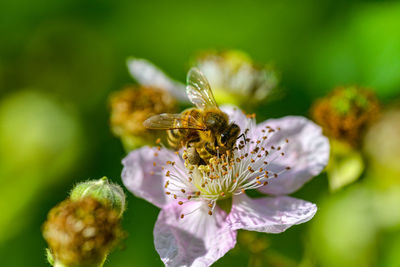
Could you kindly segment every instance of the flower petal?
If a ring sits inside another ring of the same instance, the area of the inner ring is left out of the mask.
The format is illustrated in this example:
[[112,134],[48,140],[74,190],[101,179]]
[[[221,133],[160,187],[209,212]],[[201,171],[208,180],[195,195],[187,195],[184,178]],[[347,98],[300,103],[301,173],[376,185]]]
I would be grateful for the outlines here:
[[161,172],[161,166],[165,165],[166,161],[175,161],[179,162],[178,156],[172,151],[163,148],[157,151],[157,148],[143,147],[129,153],[123,160],[122,180],[127,189],[132,192],[136,196],[142,198],[161,208],[171,199],[166,196],[164,189],[165,177]]
[[[216,207],[212,216],[207,214],[208,210],[204,202],[195,202],[191,201],[181,206],[173,203],[163,208],[158,217],[154,230],[154,237],[155,247],[165,265],[170,266],[209,266],[219,259],[227,252],[235,246],[236,242],[236,231],[230,229],[226,222],[226,213]],[[196,209],[193,213],[186,215],[182,220],[180,217],[182,213],[186,214]]]
[[127,61],[128,68],[131,74],[136,81],[140,84],[146,86],[151,86],[166,90],[176,97],[179,100],[187,102],[188,100],[186,93],[185,85],[179,82],[175,81],[170,78],[162,71],[152,63],[144,59],[134,58],[129,58]]
[[237,124],[240,128],[242,133],[247,129],[252,130],[250,129],[254,129],[255,125],[255,124],[254,120],[250,119],[245,115],[241,109],[235,106],[231,105],[224,105],[219,108],[229,116],[230,122],[233,122]]
[[[297,116],[289,116],[279,119],[272,119],[257,125],[257,134],[268,125],[275,129],[280,128],[269,140],[268,145],[278,146],[282,144],[284,155],[279,157],[270,164],[268,169],[277,173],[284,171],[279,175],[277,179],[270,179],[268,185],[260,188],[262,192],[276,195],[285,194],[289,194],[299,189],[302,185],[310,180],[314,176],[318,175],[324,168],[328,162],[330,148],[328,139],[323,135],[320,127],[306,118]],[[288,166],[291,170],[284,170]],[[288,143],[285,142],[287,137]]]
[[244,194],[233,197],[233,204],[232,209],[227,219],[232,229],[243,229],[253,231],[272,233],[280,233],[292,226],[306,222],[314,216],[317,210],[316,205],[312,203],[298,199],[286,196],[260,198],[256,199],[252,199]]

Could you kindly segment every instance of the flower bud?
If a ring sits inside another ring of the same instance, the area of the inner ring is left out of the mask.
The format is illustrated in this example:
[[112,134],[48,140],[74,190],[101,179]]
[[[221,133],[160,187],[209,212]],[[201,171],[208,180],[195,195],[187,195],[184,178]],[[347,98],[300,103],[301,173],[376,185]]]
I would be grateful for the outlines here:
[[151,116],[162,113],[175,113],[177,105],[174,97],[170,93],[165,90],[151,87],[143,87],[129,86],[122,90],[114,93],[110,99],[111,114],[110,121],[112,131],[115,136],[120,137],[126,150],[129,151],[141,146],[148,144],[153,144],[155,140],[159,137],[159,132],[149,130],[142,125],[144,121]]
[[326,135],[335,139],[346,142],[354,147],[358,147],[366,129],[372,121],[376,120],[379,114],[380,108],[379,102],[374,93],[366,89],[354,86],[348,87],[338,87],[330,94],[327,97],[317,100],[313,106],[311,111],[313,119],[322,127]]
[[76,267],[91,266],[102,266],[107,255],[124,235],[120,225],[120,217],[118,213],[108,205],[92,197],[86,197],[75,201],[69,199],[65,200],[55,207],[49,212],[47,220],[43,226],[43,235],[49,246],[48,257],[51,261],[54,261],[54,266]]
[[227,103],[239,105],[263,100],[272,93],[277,86],[278,82],[278,76],[276,71],[270,66],[262,66],[256,65],[248,55],[243,52],[235,50],[219,51],[208,51],[199,53],[195,60],[195,65],[202,71],[209,81],[215,97],[218,103]]
[[86,197],[92,197],[103,203],[107,204],[118,213],[119,216],[121,216],[125,209],[125,195],[122,188],[116,184],[110,183],[106,176],[98,180],[92,180],[80,183],[74,187],[70,194],[70,199],[74,201],[82,199]]

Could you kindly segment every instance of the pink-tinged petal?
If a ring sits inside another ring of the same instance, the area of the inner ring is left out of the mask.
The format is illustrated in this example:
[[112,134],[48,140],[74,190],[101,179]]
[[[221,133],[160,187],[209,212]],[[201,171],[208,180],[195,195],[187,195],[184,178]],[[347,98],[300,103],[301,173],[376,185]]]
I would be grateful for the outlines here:
[[237,124],[240,128],[242,133],[247,129],[251,130],[255,128],[255,124],[254,120],[248,118],[241,110],[241,109],[235,106],[231,105],[224,105],[219,108],[229,116],[230,122],[233,122]]
[[[268,148],[272,146],[278,147],[282,145],[284,156],[279,156],[266,168],[272,172],[281,174],[275,179],[269,179],[269,185],[259,188],[262,192],[276,195],[289,194],[299,189],[302,185],[321,172],[328,163],[330,147],[328,139],[322,133],[321,128],[311,121],[303,117],[295,116],[289,116],[279,119],[272,119],[257,125],[257,131],[258,135],[267,125],[275,129],[280,128],[269,140],[267,144]],[[291,168],[285,171],[286,166]],[[288,138],[288,143],[285,142]]]
[[142,198],[161,208],[169,202],[170,198],[167,198],[164,189],[166,178],[161,168],[166,165],[166,161],[179,161],[178,156],[173,152],[163,148],[159,150],[157,148],[143,147],[129,153],[123,160],[122,180],[127,189],[132,192],[136,196]]
[[[207,213],[208,209],[205,203],[199,201],[195,202],[191,201],[181,206],[175,203],[172,203],[162,209],[158,217],[154,230],[154,239],[155,247],[165,265],[168,266],[209,266],[219,259],[227,252],[235,246],[236,242],[236,231],[229,228],[226,222],[226,213],[216,207],[212,216]],[[181,214],[186,214],[184,218],[180,218]],[[191,215],[187,213],[194,211]]]
[[286,196],[271,197],[267,197],[255,199],[250,198],[244,194],[242,194],[233,198],[233,207],[228,217],[228,221],[232,229],[246,229],[244,230],[272,233],[280,233],[292,226],[309,221],[315,214],[317,210],[317,206],[312,203],[298,199]]
[[175,81],[170,78],[161,70],[153,64],[147,60],[143,59],[135,58],[129,58],[127,61],[128,68],[131,74],[136,81],[140,84],[146,86],[150,86],[159,88],[168,91],[178,99],[182,101],[188,101],[186,93],[185,85],[179,82]]

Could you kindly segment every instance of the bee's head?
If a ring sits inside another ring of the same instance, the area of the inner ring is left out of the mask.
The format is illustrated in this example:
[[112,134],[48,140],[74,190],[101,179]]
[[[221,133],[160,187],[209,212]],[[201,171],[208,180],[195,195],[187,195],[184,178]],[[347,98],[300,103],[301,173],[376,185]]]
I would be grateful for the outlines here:
[[238,125],[233,123],[232,123],[221,133],[220,138],[220,142],[221,146],[223,146],[229,149],[233,147],[240,133],[240,129]]

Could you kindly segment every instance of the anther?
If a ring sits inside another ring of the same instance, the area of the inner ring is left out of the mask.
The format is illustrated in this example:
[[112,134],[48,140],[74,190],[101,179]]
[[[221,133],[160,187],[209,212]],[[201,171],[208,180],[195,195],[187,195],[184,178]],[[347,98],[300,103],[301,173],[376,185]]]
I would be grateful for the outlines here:
[[181,205],[184,203],[181,201],[179,201],[178,204]]

